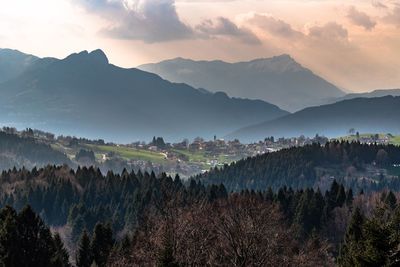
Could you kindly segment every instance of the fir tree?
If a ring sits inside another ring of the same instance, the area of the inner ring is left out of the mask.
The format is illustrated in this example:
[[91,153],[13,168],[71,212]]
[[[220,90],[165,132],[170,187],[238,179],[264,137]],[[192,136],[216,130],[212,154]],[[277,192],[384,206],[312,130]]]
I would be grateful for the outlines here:
[[67,251],[64,247],[64,245],[58,233],[56,233],[53,238],[54,239],[53,244],[54,242],[54,250],[55,248],[54,254],[51,260],[51,265],[54,267],[68,267],[70,266],[69,261],[69,256]]
[[57,256],[60,246],[62,249],[62,244],[61,240],[53,239],[49,228],[44,223],[42,219],[34,212],[30,206],[26,206],[18,215],[13,208],[9,207],[4,208],[0,214],[0,266],[68,266],[68,256],[63,260],[64,265],[59,265],[53,261]]
[[1,210],[0,217],[1,226],[0,227],[0,266],[16,266],[19,261],[19,246],[17,236],[18,238],[17,227],[17,215],[15,210],[8,206]]
[[390,234],[385,224],[380,221],[381,217],[377,218],[373,218],[367,221],[364,226],[364,237],[365,249],[363,255],[362,261],[364,266],[387,266],[391,249],[390,239]]
[[390,190],[386,197],[384,201],[385,204],[392,210],[394,210],[396,208],[397,204],[397,199],[393,192],[391,191]]
[[79,244],[77,253],[76,260],[77,267],[90,267],[93,261],[90,245],[90,238],[86,230],[84,230],[81,236]]
[[97,266],[101,267],[106,266],[107,261],[112,248],[114,244],[113,235],[111,228],[109,224],[105,226],[103,224],[99,223],[95,225],[95,228],[93,233],[93,237],[91,245],[91,249],[93,257],[93,260],[96,262]]
[[26,206],[17,216],[17,226],[18,236],[15,238],[20,248],[18,248],[20,252],[18,257],[20,262],[17,266],[49,266],[54,252],[53,241],[50,230],[44,223],[38,215],[34,212],[30,206]]
[[361,212],[361,210],[357,207],[354,211],[349,225],[346,233],[344,243],[340,249],[340,253],[338,258],[338,262],[339,266],[348,267],[358,266],[362,266],[362,254],[364,249],[363,244],[363,233],[362,229],[365,220],[364,216]]
[[347,191],[346,196],[346,201],[345,201],[347,206],[350,207],[352,205],[353,199],[353,192],[351,188]]

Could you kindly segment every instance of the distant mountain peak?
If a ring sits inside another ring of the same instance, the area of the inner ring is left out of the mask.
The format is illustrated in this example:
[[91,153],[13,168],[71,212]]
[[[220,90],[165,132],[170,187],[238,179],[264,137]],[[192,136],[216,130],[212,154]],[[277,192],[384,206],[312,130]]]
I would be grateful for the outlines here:
[[90,62],[92,64],[105,65],[110,64],[106,55],[101,49],[98,49],[91,52],[90,53],[86,50],[80,51],[82,52],[72,54],[65,58],[66,61],[74,61],[76,60],[81,62],[82,61]]
[[215,91],[214,96],[224,99],[228,99],[230,97],[224,92],[218,91],[220,92],[216,92]]
[[270,58],[266,58],[256,59],[252,61],[248,62],[249,66],[256,69],[272,72],[282,73],[284,72],[291,71],[293,72],[305,70],[296,60],[289,55],[287,54],[281,54],[283,55],[275,56]]
[[[222,136],[239,128],[287,115],[289,113],[274,105],[261,101],[233,98],[228,97],[226,93],[209,93],[204,90],[198,90],[182,83],[172,83],[156,75],[133,68],[125,69],[110,65],[106,56],[101,50],[83,51],[61,60],[53,59],[49,64],[41,62],[33,65],[29,71],[19,73],[6,83],[0,83],[0,121],[12,121],[17,125],[26,125],[33,128],[40,123],[46,124],[46,130],[97,138],[101,136],[111,141],[128,142],[147,139],[155,133],[171,141],[178,141],[184,138]],[[0,68],[0,77],[6,72],[9,64],[3,64],[5,68]],[[21,64],[16,64],[18,70]],[[0,57],[0,67],[2,62]]]
[[173,60],[168,60],[157,63],[141,65],[139,69],[157,74],[169,81],[188,84],[196,88],[205,88],[211,92],[216,92],[221,91],[226,92],[229,96],[252,99],[258,99],[273,103],[284,109],[291,111],[296,111],[320,103],[324,99],[340,97],[346,95],[339,88],[315,74],[310,70],[299,63],[291,56],[287,54],[283,54],[273,57],[256,59],[249,61],[234,62],[232,63],[220,61],[196,61],[177,58]]
[[289,61],[296,61],[290,56],[292,55],[286,54],[282,54],[277,56],[272,57],[272,59],[286,60]]
[[107,64],[109,64],[109,61],[106,55],[100,48],[89,53],[89,57],[90,56],[94,59],[100,63]]

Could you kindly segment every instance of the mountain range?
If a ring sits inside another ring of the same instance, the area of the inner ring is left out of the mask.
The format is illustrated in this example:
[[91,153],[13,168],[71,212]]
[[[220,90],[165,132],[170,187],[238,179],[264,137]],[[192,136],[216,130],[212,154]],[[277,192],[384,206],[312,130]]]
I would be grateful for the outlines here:
[[179,58],[163,61],[158,63],[141,65],[137,68],[154,73],[155,73],[168,80],[175,82],[182,82],[197,88],[205,88],[213,92],[221,91],[225,92],[230,96],[254,99],[260,99],[277,105],[282,108],[291,112],[297,111],[310,106],[325,103],[328,99],[332,99],[344,96],[344,92],[331,83],[316,75],[310,70],[302,66],[298,63],[289,55],[282,55],[270,58],[258,59],[246,62],[230,63],[219,61],[196,61],[187,59]]
[[250,141],[261,140],[268,136],[282,137],[283,136],[288,137],[304,135],[307,136],[313,136],[317,134],[333,137],[346,135],[351,128],[363,133],[385,133],[400,134],[400,97],[390,96],[371,98],[357,98],[340,101],[336,103],[326,105],[307,108],[295,113],[284,116],[280,118],[251,126],[243,128],[228,135],[229,139],[237,138],[243,141]]
[[83,136],[91,138],[104,138],[111,141],[126,142],[137,140],[147,140],[156,135],[163,136],[167,140],[176,141],[185,138],[193,138],[197,136],[208,137],[224,135],[237,129],[267,120],[271,120],[288,114],[288,112],[264,101],[232,98],[221,92],[210,93],[205,90],[199,90],[182,83],[172,83],[154,74],[133,68],[126,69],[110,64],[104,52],[100,50],[89,52],[85,51],[73,54],[61,60],[53,58],[39,58],[13,50],[0,50],[0,95],[0,122],[10,126],[38,128],[57,133]]
[[320,103],[323,104],[329,104],[341,101],[343,100],[347,100],[357,98],[373,98],[387,96],[389,95],[394,96],[400,96],[400,89],[379,89],[371,92],[359,93],[351,93],[347,94],[344,96],[337,98],[328,99],[325,103]]

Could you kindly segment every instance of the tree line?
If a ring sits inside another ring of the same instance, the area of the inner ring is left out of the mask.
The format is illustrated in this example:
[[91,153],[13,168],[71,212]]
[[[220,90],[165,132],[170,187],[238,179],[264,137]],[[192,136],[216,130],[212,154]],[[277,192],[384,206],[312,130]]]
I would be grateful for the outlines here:
[[261,190],[271,187],[276,190],[284,186],[289,186],[293,188],[319,187],[318,183],[322,176],[335,176],[336,179],[348,187],[352,187],[354,191],[374,191],[381,190],[387,187],[392,188],[395,190],[400,190],[400,180],[397,176],[389,179],[384,179],[383,175],[376,180],[370,179],[359,180],[358,177],[351,176],[349,170],[353,169],[355,173],[365,171],[370,165],[377,169],[386,169],[395,164],[400,164],[400,147],[392,145],[372,144],[364,144],[357,142],[344,142],[335,141],[329,142],[322,146],[318,144],[307,145],[302,147],[294,147],[243,159],[221,168],[215,168],[204,174],[199,175],[195,178],[200,180],[204,183],[214,184],[223,183],[229,191],[239,191],[246,188],[250,189]]

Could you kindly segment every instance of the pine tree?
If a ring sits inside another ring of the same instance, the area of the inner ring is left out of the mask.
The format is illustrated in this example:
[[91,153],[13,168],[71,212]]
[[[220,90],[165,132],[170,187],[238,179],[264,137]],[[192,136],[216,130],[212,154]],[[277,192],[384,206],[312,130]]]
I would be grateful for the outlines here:
[[358,266],[362,266],[362,254],[364,250],[363,237],[363,231],[362,231],[365,219],[363,214],[362,214],[360,209],[357,207],[354,211],[346,233],[344,242],[340,250],[338,261],[339,266],[348,267]]
[[53,261],[57,256],[57,254],[63,246],[61,240],[56,237],[53,239],[49,228],[44,223],[42,219],[34,212],[30,206],[26,206],[18,215],[13,208],[9,207],[4,208],[0,213],[0,266],[68,266],[68,256],[64,258],[63,265],[57,264]]
[[93,237],[91,245],[91,249],[93,257],[93,259],[99,267],[107,266],[106,265],[107,261],[112,248],[114,244],[113,235],[110,224],[103,226],[103,224],[99,223],[95,225],[95,228],[93,233]]
[[34,212],[30,206],[26,206],[17,216],[17,226],[18,236],[17,238],[20,252],[19,255],[20,264],[16,266],[49,266],[54,253],[53,240],[50,230],[44,223],[38,215]]
[[54,254],[51,260],[51,265],[54,267],[68,267],[70,266],[69,261],[69,256],[67,251],[64,247],[64,245],[58,233],[56,233],[53,238],[54,248],[55,249]]
[[362,259],[364,266],[387,266],[389,259],[389,255],[392,250],[390,242],[390,233],[387,228],[385,223],[380,222],[381,217],[377,218],[373,218],[369,220],[365,223],[364,230],[364,240],[365,248]]
[[343,185],[340,185],[339,190],[337,194],[336,201],[336,205],[340,207],[344,205],[346,200],[346,195],[345,190]]
[[396,208],[397,204],[397,199],[396,197],[392,191],[389,191],[389,192],[384,200],[384,203],[392,210],[394,210]]
[[272,202],[274,197],[274,195],[273,191],[271,187],[269,187],[267,191],[265,196],[265,200],[268,201]]
[[77,253],[76,260],[77,267],[90,267],[93,261],[92,259],[92,255],[90,245],[90,238],[86,230],[84,230],[81,236],[79,244]]
[[388,226],[390,230],[390,241],[391,245],[394,249],[392,250],[390,255],[389,257],[389,261],[388,266],[396,266],[400,261],[400,209],[397,207],[395,211],[394,211]]
[[17,215],[15,210],[9,206],[7,206],[1,210],[0,217],[0,266],[16,266],[19,261],[19,249],[17,227]]
[[353,192],[351,188],[347,191],[346,196],[346,201],[345,201],[347,206],[350,207],[352,205],[353,199]]

